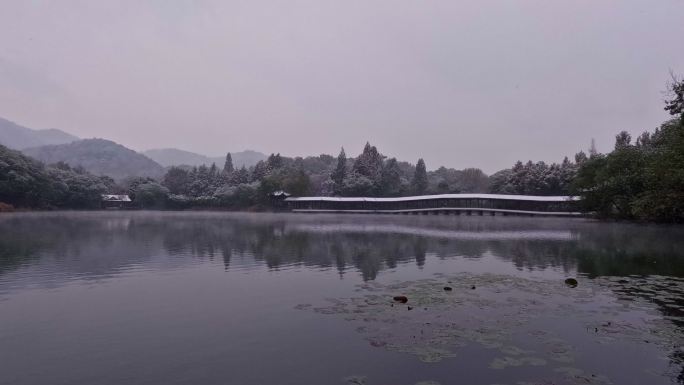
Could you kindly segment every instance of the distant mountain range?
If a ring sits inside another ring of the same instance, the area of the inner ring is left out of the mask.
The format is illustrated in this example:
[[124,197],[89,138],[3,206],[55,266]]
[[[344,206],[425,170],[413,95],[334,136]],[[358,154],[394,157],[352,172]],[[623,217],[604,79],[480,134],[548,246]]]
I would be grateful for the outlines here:
[[[173,148],[168,148],[164,149],[152,149],[142,153],[165,167],[184,165],[193,166],[199,166],[203,164],[208,165],[215,163],[219,168],[223,167],[225,160],[225,156],[211,157],[191,152]],[[237,168],[244,166],[248,168],[254,165],[259,161],[267,159],[267,155],[254,151],[249,150],[238,152],[231,152],[231,155],[234,167]]]
[[64,162],[74,167],[81,166],[88,171],[97,175],[106,175],[118,180],[128,177],[149,177],[158,178],[164,175],[165,171],[164,167],[140,153],[134,151],[114,142],[103,139],[85,139],[65,144],[44,146],[25,149],[22,152],[29,156],[48,164]]
[[[36,130],[22,126],[0,117],[0,143],[10,148],[21,151],[27,155],[47,164],[64,162],[73,167],[79,166],[96,175],[106,175],[118,180],[128,177],[149,177],[158,178],[164,175],[166,167],[178,165],[198,166],[203,164],[210,165],[214,163],[222,169],[226,156],[212,157],[173,148],[151,150],[140,153],[112,141],[104,139],[82,139],[57,129]],[[234,167],[249,167],[268,157],[264,153],[249,150],[231,153]]]
[[58,129],[48,129],[36,130],[25,127],[8,120],[0,118],[0,143],[12,149],[21,150],[27,148],[48,145],[53,145],[69,143],[81,139]]

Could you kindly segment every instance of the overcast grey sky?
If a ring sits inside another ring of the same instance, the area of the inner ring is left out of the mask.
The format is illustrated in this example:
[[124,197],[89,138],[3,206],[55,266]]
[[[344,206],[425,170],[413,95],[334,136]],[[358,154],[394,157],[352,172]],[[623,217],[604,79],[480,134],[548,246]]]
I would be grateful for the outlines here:
[[667,118],[662,101],[670,69],[684,76],[684,0],[398,1],[76,1],[0,0],[0,116],[33,128],[57,127],[82,137],[104,137],[138,150],[173,146],[210,155],[249,149],[293,155],[336,154],[343,145],[350,156],[358,154],[368,139],[385,154],[413,162],[422,155],[431,169],[441,165],[458,168],[481,167],[488,173],[509,166],[518,159],[557,161],[587,147],[593,136],[600,150],[611,149],[615,133],[624,129],[634,134],[653,128]]

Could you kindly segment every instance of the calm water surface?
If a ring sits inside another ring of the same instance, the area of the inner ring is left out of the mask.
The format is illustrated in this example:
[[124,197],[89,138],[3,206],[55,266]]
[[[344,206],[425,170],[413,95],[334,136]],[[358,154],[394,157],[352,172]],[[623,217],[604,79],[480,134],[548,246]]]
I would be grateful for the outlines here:
[[[444,384],[684,384],[684,228],[596,222],[580,220],[496,217],[271,215],[259,214],[123,212],[0,214],[0,384]],[[408,303],[392,301],[395,295],[407,295]],[[576,288],[563,282],[570,277],[578,279]]]

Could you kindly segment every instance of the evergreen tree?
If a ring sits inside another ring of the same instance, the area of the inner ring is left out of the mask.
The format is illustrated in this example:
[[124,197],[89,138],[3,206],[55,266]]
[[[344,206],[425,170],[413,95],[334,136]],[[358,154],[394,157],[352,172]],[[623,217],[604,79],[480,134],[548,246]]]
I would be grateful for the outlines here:
[[401,171],[398,165],[396,158],[390,158],[386,163],[382,169],[381,174],[381,181],[379,191],[381,195],[386,196],[396,196],[400,194],[401,190]]
[[491,175],[489,179],[489,192],[499,194],[516,194],[515,188],[511,182],[513,173],[512,169],[503,169]]
[[651,145],[651,134],[648,132],[644,132],[637,138],[636,142],[636,146],[643,149],[644,148],[649,148]]
[[335,194],[340,194],[342,190],[343,183],[346,176],[347,158],[343,147],[341,150],[337,158],[337,165],[335,169],[331,174],[331,178],[334,183],[334,187],[333,189]]
[[372,195],[374,190],[375,186],[371,180],[365,176],[360,174],[356,172],[350,172],[344,180],[344,184],[342,190],[342,196],[349,196],[360,197]]
[[245,166],[243,165],[240,169],[236,170],[232,175],[231,180],[231,184],[234,185],[244,184],[249,183],[249,173]]
[[631,143],[631,136],[628,132],[624,131],[622,131],[616,136],[615,149],[617,150],[627,148]]
[[383,165],[383,156],[380,154],[375,146],[371,146],[369,142],[367,142],[362,153],[357,158],[354,163],[353,171],[375,182],[379,182],[380,173]]
[[428,183],[427,173],[426,166],[424,161],[421,157],[417,162],[415,171],[412,182],[412,186],[413,190],[416,194],[420,195],[424,194],[427,189]]
[[189,194],[195,197],[205,196],[213,194],[212,188],[211,173],[210,168],[203,164],[196,168],[193,173],[193,178],[191,178],[191,182],[189,188]]
[[190,173],[186,170],[182,168],[178,167],[171,167],[164,176],[162,181],[162,185],[169,189],[170,193],[175,194],[188,194],[188,186],[190,182]]
[[233,172],[234,170],[231,153],[228,152],[225,160],[223,171],[224,174],[229,174]]
[[575,177],[577,172],[577,165],[573,163],[566,156],[560,166],[560,193],[563,195],[570,195],[570,188],[571,184]]
[[379,153],[376,147],[367,142],[362,153],[356,159],[353,165],[352,173],[364,178],[355,177],[353,182],[348,185],[345,181],[345,185],[354,186],[359,186],[352,189],[348,188],[348,186],[344,188],[348,195],[350,190],[358,191],[363,190],[365,185],[368,180],[372,187],[363,195],[370,196],[376,196],[381,194],[382,174],[384,156]]
[[251,177],[251,181],[254,182],[260,181],[264,179],[267,175],[268,173],[268,165],[262,160],[260,160],[254,167],[252,171]]
[[579,165],[585,162],[588,158],[585,152],[583,151],[579,151],[575,156],[575,163]]
[[672,81],[668,87],[668,90],[670,94],[670,100],[667,100],[666,103],[665,110],[669,112],[672,116],[680,115],[680,119],[684,119],[684,79],[679,79],[672,73]]
[[270,170],[275,170],[280,168],[284,165],[283,160],[279,152],[276,154],[272,154],[268,157],[267,161],[267,165]]

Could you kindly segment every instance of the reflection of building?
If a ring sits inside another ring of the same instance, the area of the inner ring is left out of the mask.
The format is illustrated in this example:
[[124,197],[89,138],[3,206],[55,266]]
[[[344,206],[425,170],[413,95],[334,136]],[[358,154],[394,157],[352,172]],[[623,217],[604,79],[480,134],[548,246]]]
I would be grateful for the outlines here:
[[102,200],[102,208],[107,209],[123,209],[132,207],[132,201],[128,195],[116,195],[104,194],[101,196]]
[[563,196],[536,196],[485,194],[444,194],[440,195],[432,195],[390,198],[342,197],[289,197],[284,200],[288,208],[295,212],[330,212],[416,214],[423,213],[459,214],[470,215],[533,215],[556,216],[577,216],[581,215],[578,208],[579,197]]

